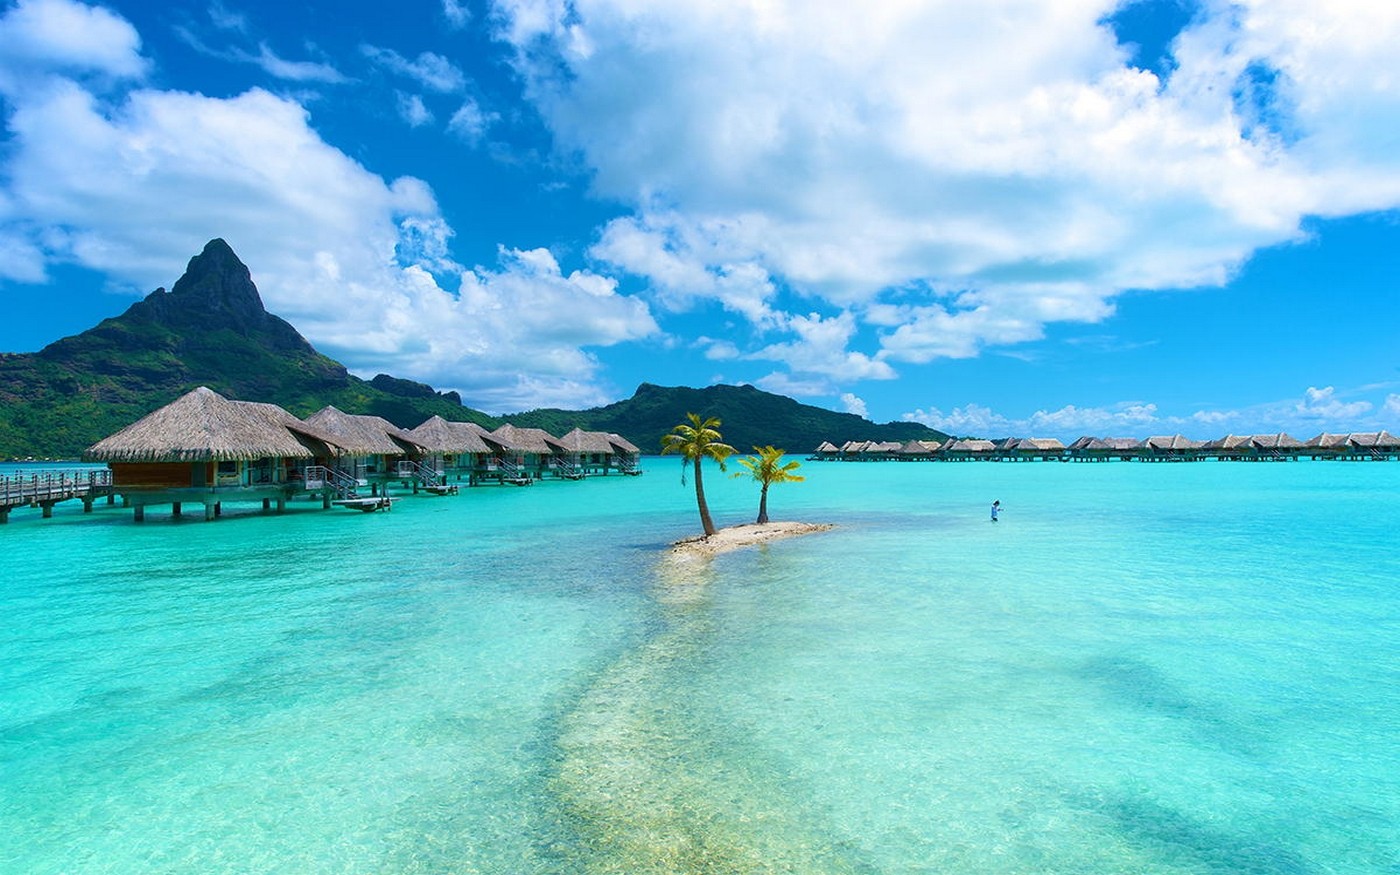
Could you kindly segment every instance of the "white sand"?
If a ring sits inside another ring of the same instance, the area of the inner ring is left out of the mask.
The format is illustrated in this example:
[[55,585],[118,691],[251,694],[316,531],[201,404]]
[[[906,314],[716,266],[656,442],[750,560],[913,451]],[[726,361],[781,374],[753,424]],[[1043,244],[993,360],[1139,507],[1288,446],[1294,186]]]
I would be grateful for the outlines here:
[[673,543],[672,554],[702,557],[711,556],[744,547],[779,539],[830,530],[833,526],[829,524],[813,524],[797,522],[771,522],[764,524],[749,524],[733,526],[720,529],[713,535],[686,539]]

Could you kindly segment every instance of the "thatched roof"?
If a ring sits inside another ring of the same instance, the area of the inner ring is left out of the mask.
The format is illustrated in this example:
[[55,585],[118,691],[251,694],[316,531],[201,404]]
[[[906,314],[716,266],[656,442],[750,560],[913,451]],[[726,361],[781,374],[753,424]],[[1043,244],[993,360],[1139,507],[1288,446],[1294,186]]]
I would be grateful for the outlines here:
[[1049,451],[1064,450],[1065,446],[1060,440],[1053,438],[1023,438],[1017,442],[1015,449],[1023,451]]
[[615,451],[607,433],[584,431],[577,427],[558,440],[559,444],[572,453],[611,453]]
[[839,448],[828,441],[823,441],[815,450],[816,453],[827,453],[825,454],[839,452]]
[[906,455],[921,455],[930,454],[937,451],[941,445],[935,441],[910,440],[901,447],[899,453]]
[[508,442],[512,450],[545,455],[552,454],[558,449],[563,449],[558,439],[550,435],[544,429],[519,427],[506,423],[489,434]]
[[377,416],[348,414],[331,405],[306,418],[307,423],[333,436],[348,455],[360,456],[377,455],[396,455],[421,452],[424,448],[415,441],[410,433]]
[[616,433],[608,433],[607,438],[614,448],[619,454],[634,455],[640,455],[641,451],[639,447],[629,441]]
[[1247,436],[1241,436],[1230,434],[1224,436],[1207,442],[1203,445],[1205,449],[1220,450],[1233,450],[1248,445],[1250,438]]
[[1276,449],[1299,448],[1305,445],[1301,442],[1285,433],[1267,434],[1252,435],[1249,439],[1250,445],[1256,448],[1267,449]]
[[1304,446],[1310,448],[1344,450],[1348,445],[1348,440],[1351,435],[1345,434],[1338,434],[1322,433],[1304,442]]
[[484,429],[473,423],[448,421],[436,415],[408,432],[415,442],[430,452],[449,454],[486,453],[496,451],[483,439]]
[[1382,431],[1374,433],[1354,433],[1346,436],[1349,445],[1360,447],[1383,448],[1393,449],[1400,446],[1400,439],[1387,431]]
[[944,444],[942,448],[943,452],[993,452],[997,447],[992,441],[981,439],[956,439]]
[[233,401],[205,387],[199,387],[88,448],[84,455],[85,460],[112,462],[187,462],[249,460],[274,457],[311,458],[319,451],[324,452],[324,441],[332,440],[276,405]]
[[1187,438],[1180,434],[1166,436],[1152,436],[1144,440],[1142,445],[1147,448],[1161,450],[1177,450],[1198,449],[1204,446],[1202,442]]

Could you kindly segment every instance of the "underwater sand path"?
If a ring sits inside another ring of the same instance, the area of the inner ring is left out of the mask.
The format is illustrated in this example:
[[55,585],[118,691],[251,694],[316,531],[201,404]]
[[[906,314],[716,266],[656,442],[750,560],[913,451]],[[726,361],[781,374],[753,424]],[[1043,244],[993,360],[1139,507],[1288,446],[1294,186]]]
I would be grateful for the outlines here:
[[866,873],[874,871],[828,816],[802,800],[806,794],[792,784],[784,767],[751,750],[741,731],[730,724],[713,695],[706,695],[704,671],[709,649],[718,645],[710,595],[713,573],[704,557],[743,546],[830,528],[803,523],[727,528],[711,538],[674,545],[658,562],[656,596],[666,622],[659,632],[603,670],[560,723],[559,764],[552,789],[579,831],[580,872],[640,875],[667,873]]

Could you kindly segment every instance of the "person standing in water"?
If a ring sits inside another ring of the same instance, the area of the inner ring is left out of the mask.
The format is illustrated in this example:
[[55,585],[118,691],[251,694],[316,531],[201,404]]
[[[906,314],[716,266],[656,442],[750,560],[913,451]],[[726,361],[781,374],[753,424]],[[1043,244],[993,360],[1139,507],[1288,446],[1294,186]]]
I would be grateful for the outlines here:
[[990,515],[990,520],[994,523],[998,522],[998,516],[1001,509],[999,500],[994,500],[991,506]]

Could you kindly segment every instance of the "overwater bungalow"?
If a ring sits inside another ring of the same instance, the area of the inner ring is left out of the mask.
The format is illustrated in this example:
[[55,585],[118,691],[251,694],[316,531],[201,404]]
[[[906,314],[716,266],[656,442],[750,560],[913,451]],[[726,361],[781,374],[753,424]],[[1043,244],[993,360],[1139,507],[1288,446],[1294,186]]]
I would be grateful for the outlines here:
[[171,504],[173,516],[180,517],[184,503],[202,503],[206,520],[219,516],[224,502],[261,501],[264,510],[285,508],[286,501],[300,493],[320,493],[328,507],[331,493],[297,475],[318,457],[332,457],[344,451],[333,437],[273,404],[235,401],[201,386],[90,447],[83,455],[85,461],[106,462],[111,470],[113,490],[142,522],[147,506]]
[[585,431],[577,427],[557,440],[563,456],[561,472],[564,477],[580,478],[590,473],[607,474],[612,467],[614,448],[606,433]]
[[941,458],[951,461],[989,460],[996,457],[997,449],[995,444],[991,441],[983,439],[950,439],[940,447],[938,454]]
[[1205,442],[1201,448],[1201,454],[1221,460],[1235,460],[1247,456],[1250,437],[1231,434],[1228,434],[1220,438]]
[[630,475],[639,475],[643,472],[640,467],[641,449],[617,433],[608,433],[607,437],[613,448],[613,464],[619,472]]
[[1059,460],[1067,457],[1065,444],[1055,438],[1012,438],[1000,443],[999,451],[1003,458],[1014,461],[1049,460]]
[[1304,443],[1285,433],[1251,435],[1247,445],[1247,458],[1255,460],[1290,460],[1299,458],[1305,446]]
[[1190,439],[1178,434],[1167,436],[1154,436],[1144,439],[1139,446],[1141,459],[1152,461],[1190,461],[1202,458],[1200,451],[1204,446],[1203,442]]
[[559,476],[573,476],[572,468],[564,463],[569,451],[558,440],[543,429],[519,427],[507,422],[489,434],[509,447],[508,453],[513,457],[502,460],[504,468],[520,475],[539,480],[549,473]]
[[507,447],[493,439],[488,431],[476,423],[448,421],[439,416],[433,416],[409,432],[415,443],[422,447],[425,454],[421,464],[439,473],[444,481],[460,482],[465,477],[469,485],[475,485],[494,468],[493,460],[507,452]]
[[334,482],[342,489],[352,490],[358,486],[368,486],[372,495],[378,495],[392,483],[416,488],[420,486],[439,487],[445,483],[439,473],[420,464],[426,451],[407,431],[378,416],[345,413],[334,406],[328,406],[307,418],[306,423],[333,437],[343,450],[337,457],[318,460],[328,468]]
[[933,459],[941,444],[935,441],[911,440],[901,446],[898,452],[899,459],[903,461],[911,461],[915,460],[924,461]]
[[814,460],[831,460],[839,457],[840,453],[840,448],[828,441],[823,441],[815,450],[811,458]]
[[1131,459],[1137,455],[1140,442],[1132,438],[1103,438],[1084,436],[1071,443],[1066,449],[1068,457],[1075,461],[1083,461],[1096,462]]

